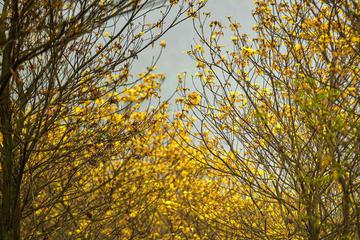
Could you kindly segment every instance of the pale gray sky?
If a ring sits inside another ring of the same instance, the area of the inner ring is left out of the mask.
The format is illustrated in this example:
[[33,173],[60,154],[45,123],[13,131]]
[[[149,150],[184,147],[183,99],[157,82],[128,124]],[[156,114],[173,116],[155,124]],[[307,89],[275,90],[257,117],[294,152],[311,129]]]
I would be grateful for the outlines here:
[[[165,35],[163,39],[166,40],[167,45],[157,65],[159,70],[157,71],[165,73],[167,77],[162,87],[162,96],[166,98],[171,95],[176,88],[177,84],[177,73],[186,72],[190,75],[196,73],[195,65],[192,59],[183,52],[190,49],[192,44],[193,46],[197,39],[196,33],[193,28],[193,24],[191,20],[188,21],[184,22],[172,29]],[[242,25],[241,32],[251,34],[254,23],[251,13],[253,6],[253,0],[208,0],[208,5],[201,11],[211,12],[212,19],[216,19],[222,21],[227,27],[227,16],[230,16]],[[141,71],[147,66],[151,64],[152,58],[158,51],[158,48],[150,48],[143,52],[139,57],[133,68],[134,72]]]

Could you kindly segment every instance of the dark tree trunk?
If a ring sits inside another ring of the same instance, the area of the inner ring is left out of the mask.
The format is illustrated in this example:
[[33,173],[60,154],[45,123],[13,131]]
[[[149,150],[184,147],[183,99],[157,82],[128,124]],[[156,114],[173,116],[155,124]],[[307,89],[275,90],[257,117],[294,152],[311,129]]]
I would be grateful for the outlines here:
[[9,32],[9,36],[7,39],[5,33],[4,22],[1,22],[0,34],[1,42],[5,43],[2,54],[2,58],[0,82],[0,132],[2,136],[2,146],[0,149],[0,158],[2,170],[1,181],[1,186],[0,213],[1,217],[0,224],[0,240],[11,240],[20,239],[20,193],[19,195],[20,180],[18,172],[18,165],[16,161],[14,138],[14,132],[12,122],[12,108],[10,88],[11,86],[10,82],[12,75],[12,69],[14,62],[14,50],[17,28],[17,15],[18,1],[14,0],[3,6],[3,11],[7,11],[7,4],[11,5],[12,13],[11,26]]
[[11,122],[11,112],[8,86],[0,97],[0,123],[3,140],[3,146],[1,150],[2,179],[1,194],[2,192],[1,207],[1,240],[19,239],[20,227],[20,211],[19,204],[20,200],[19,191],[19,178],[16,170],[17,166],[13,149],[13,138]]

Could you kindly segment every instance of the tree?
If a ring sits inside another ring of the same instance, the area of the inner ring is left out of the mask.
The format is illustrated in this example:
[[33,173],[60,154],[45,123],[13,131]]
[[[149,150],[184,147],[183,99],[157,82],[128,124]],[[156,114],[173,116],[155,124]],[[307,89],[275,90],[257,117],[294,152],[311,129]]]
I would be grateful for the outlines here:
[[[223,45],[226,28],[218,21],[210,21],[210,32],[206,27],[210,14],[200,19],[197,29],[200,41],[189,53],[196,60],[199,71],[195,79],[196,92],[188,93],[188,88],[181,87],[182,96],[178,101],[182,103],[184,113],[191,111],[197,122],[186,116],[183,123],[192,123],[193,138],[197,141],[196,148],[203,153],[202,162],[221,173],[231,175],[245,190],[243,194],[251,199],[264,224],[255,226],[248,225],[247,233],[258,232],[256,239],[356,239],[360,238],[359,199],[359,131],[360,127],[359,82],[359,3],[352,1],[326,1],[300,0],[296,1],[258,0],[255,4],[254,16],[257,23],[254,29],[256,36],[252,40],[245,34],[241,34],[238,23],[229,18],[229,31],[232,35],[231,39],[232,50]],[[272,216],[263,213],[262,204],[274,204],[278,223],[283,226],[280,233],[268,223]]]
[[[148,111],[147,117],[141,120],[125,120],[141,108],[146,109],[146,105],[156,93],[161,75],[153,74],[153,65],[137,80],[130,75],[131,65],[141,51],[150,46],[171,28],[194,14],[204,3],[171,1],[134,0],[124,1],[101,0],[97,1],[54,0],[49,1],[17,0],[6,0],[1,3],[0,40],[1,69],[0,82],[0,132],[1,186],[0,190],[1,216],[0,238],[5,240],[25,238],[30,239],[45,238],[52,236],[63,239],[63,235],[57,235],[60,227],[73,219],[71,208],[77,206],[68,206],[63,198],[69,198],[80,207],[87,206],[84,200],[90,193],[97,192],[119,174],[128,162],[126,157],[117,161],[111,161],[112,145],[117,144],[124,145],[133,136],[144,130],[150,123],[151,116],[156,110]],[[99,164],[102,160],[105,166],[103,180],[82,190],[81,173],[91,174],[91,166]],[[62,210],[58,211],[59,215],[49,214],[62,203]],[[157,19],[151,23],[148,19],[149,14],[157,14]],[[91,208],[101,208],[99,204],[90,204]],[[46,211],[45,217],[40,221],[38,217]],[[119,125],[122,118],[127,124]],[[113,167],[113,175],[107,169]],[[83,209],[82,215],[87,214],[86,209]],[[22,235],[20,228],[25,229]]]
[[[58,131],[69,131],[64,149],[79,142],[84,150],[75,152],[76,156],[66,151],[68,158],[62,158],[64,163],[51,164],[52,169],[46,171],[42,169],[37,171],[38,185],[33,186],[34,197],[31,198],[31,206],[35,209],[27,209],[24,215],[30,214],[22,220],[22,235],[27,239],[190,239],[226,239],[243,238],[250,235],[243,230],[245,225],[259,224],[254,219],[256,213],[251,205],[251,200],[243,198],[241,186],[239,186],[226,175],[220,176],[201,164],[198,159],[203,157],[200,152],[191,147],[184,148],[185,141],[190,143],[191,139],[181,120],[176,118],[170,123],[167,104],[163,104],[154,112],[150,122],[147,121],[145,130],[129,136],[127,140],[119,139],[111,141],[111,146],[103,142],[96,142],[88,133],[89,127],[79,136],[86,135],[86,141],[79,139],[78,133],[70,130],[72,126],[68,124]],[[113,106],[107,103],[97,108],[89,108],[73,109],[79,114],[70,114],[68,122],[76,122],[85,115],[88,123],[92,119],[85,114],[92,109],[92,115],[100,116],[113,130],[102,131],[109,135],[116,134],[118,129],[133,129],[144,121],[149,111],[136,110],[127,119],[120,114],[108,114]],[[44,144],[49,147],[57,144],[64,134],[54,131]],[[32,159],[32,164],[43,163],[46,157],[39,155]],[[51,161],[59,159],[55,154]],[[120,101],[129,101],[126,96]],[[270,214],[274,211],[266,210]]]

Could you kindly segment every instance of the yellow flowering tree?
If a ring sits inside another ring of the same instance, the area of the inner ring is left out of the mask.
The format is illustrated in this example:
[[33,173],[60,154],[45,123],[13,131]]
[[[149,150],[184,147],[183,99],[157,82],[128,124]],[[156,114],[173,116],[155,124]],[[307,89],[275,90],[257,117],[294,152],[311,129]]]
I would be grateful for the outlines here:
[[[191,147],[185,147],[192,139],[187,130],[192,124],[183,125],[182,119],[176,118],[170,121],[166,103],[152,112],[151,122],[145,121],[150,112],[136,109],[126,118],[119,114],[109,114],[114,108],[110,103],[104,103],[101,107],[91,108],[91,115],[87,116],[88,108],[73,108],[74,113],[68,118],[69,122],[82,122],[82,118],[86,117],[86,124],[94,125],[100,120],[107,123],[103,126],[98,126],[96,131],[103,127],[104,138],[109,139],[114,136],[119,136],[116,132],[122,130],[122,137],[108,141],[98,141],[94,136],[93,128],[84,128],[82,132],[72,130],[70,125],[59,127],[57,132],[47,137],[45,142],[40,142],[44,149],[52,149],[63,137],[63,132],[68,132],[62,148],[57,151],[52,150],[40,153],[32,160],[31,164],[47,166],[50,152],[51,161],[56,161],[49,170],[39,169],[35,170],[39,184],[32,186],[34,195],[28,197],[27,201],[31,201],[32,208],[25,212],[29,216],[23,219],[22,232],[25,237],[31,239],[199,239],[222,239],[240,238],[259,235],[256,231],[249,233],[244,230],[244,226],[262,224],[254,221],[256,210],[249,198],[245,198],[243,186],[239,185],[226,175],[220,176],[204,165],[203,153]],[[276,217],[270,204],[262,204],[263,212]],[[73,153],[66,150],[75,143],[82,149]],[[145,128],[140,133],[135,129],[143,124]],[[24,183],[31,185],[31,179],[25,178]],[[104,116],[100,118],[94,117],[93,122],[89,121],[92,116]],[[109,125],[112,130],[108,130]]]
[[[359,207],[359,132],[360,126],[359,87],[359,3],[352,1],[322,1],[302,0],[292,1],[256,0],[255,4],[254,17],[257,23],[254,29],[256,36],[252,39],[241,33],[238,23],[229,18],[229,28],[218,21],[210,21],[210,35],[204,28],[211,14],[205,14],[199,21],[198,33],[200,41],[189,53],[197,61],[197,93],[188,94],[186,88],[180,89],[183,95],[179,102],[184,104],[182,114],[192,110],[192,117],[183,117],[184,124],[192,123],[195,147],[203,152],[204,163],[220,173],[232,176],[243,189],[242,194],[250,199],[263,224],[247,225],[248,233],[258,232],[249,239],[356,239],[360,237]],[[231,48],[223,47],[224,30],[232,32]],[[271,204],[270,210],[275,214],[264,214],[262,204]],[[271,220],[275,215],[277,220]]]
[[[62,0],[50,1],[32,1],[6,0],[2,2],[0,22],[0,49],[1,61],[0,84],[0,186],[0,238],[5,240],[16,239],[45,239],[51,236],[56,236],[60,239],[68,239],[62,235],[57,235],[63,225],[75,224],[72,219],[78,218],[89,209],[101,208],[108,195],[100,193],[122,170],[134,156],[131,156],[133,150],[127,144],[130,139],[141,132],[152,123],[151,118],[156,112],[157,90],[162,76],[153,72],[153,65],[138,78],[131,75],[131,66],[138,54],[158,40],[166,31],[187,18],[196,14],[197,10],[203,6],[203,1],[164,1],[138,0],[116,1],[111,0],[91,1]],[[116,159],[110,158],[119,147],[124,150]],[[102,174],[98,171],[92,171],[92,167],[101,165]],[[90,198],[88,194],[97,192],[94,199]],[[90,175],[99,182],[89,182]],[[154,110],[150,109],[150,105],[155,105]],[[88,196],[90,201],[84,204]],[[149,17],[152,13],[157,17]]]

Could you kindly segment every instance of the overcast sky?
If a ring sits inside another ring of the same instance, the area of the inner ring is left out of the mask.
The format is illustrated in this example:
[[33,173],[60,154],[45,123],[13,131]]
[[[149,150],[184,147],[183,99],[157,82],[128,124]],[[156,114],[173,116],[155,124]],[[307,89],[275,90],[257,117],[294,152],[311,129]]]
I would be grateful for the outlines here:
[[[193,26],[192,21],[189,20],[184,22],[172,29],[165,35],[163,39],[166,40],[167,45],[157,65],[159,70],[157,71],[165,73],[167,77],[162,87],[162,96],[167,97],[171,95],[176,88],[177,84],[177,73],[186,72],[190,75],[195,73],[194,63],[192,59],[183,52],[190,49],[197,39]],[[212,12],[212,18],[221,21],[227,25],[227,16],[230,16],[242,25],[241,31],[248,34],[251,34],[254,23],[251,13],[253,6],[253,0],[208,0],[208,5],[201,11]],[[139,60],[135,64],[133,70],[135,72],[141,71],[151,63],[153,57],[157,50],[149,48],[144,53],[139,56]]]

